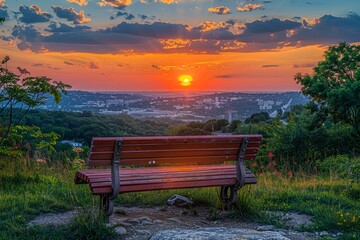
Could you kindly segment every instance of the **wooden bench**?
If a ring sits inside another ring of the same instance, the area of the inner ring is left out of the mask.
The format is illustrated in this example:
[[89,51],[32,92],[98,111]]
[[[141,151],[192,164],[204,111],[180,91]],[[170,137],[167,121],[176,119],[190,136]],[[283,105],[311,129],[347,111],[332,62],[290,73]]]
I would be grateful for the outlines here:
[[256,177],[252,172],[244,167],[244,160],[254,160],[258,151],[262,137],[261,135],[234,135],[212,136],[178,136],[156,137],[121,137],[93,138],[89,157],[87,162],[91,169],[77,171],[75,178],[75,184],[88,183],[93,195],[99,195],[101,207],[108,218],[113,212],[114,200],[120,193],[154,190],[221,186],[220,196],[226,205],[235,202],[237,198],[237,190],[246,184],[253,184],[257,182]]

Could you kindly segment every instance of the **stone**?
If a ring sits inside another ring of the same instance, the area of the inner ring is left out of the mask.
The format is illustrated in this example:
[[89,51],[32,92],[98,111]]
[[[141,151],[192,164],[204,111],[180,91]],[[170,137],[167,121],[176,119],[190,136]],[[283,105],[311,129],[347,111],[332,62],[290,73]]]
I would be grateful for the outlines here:
[[276,230],[275,226],[271,225],[266,225],[262,226],[259,226],[255,228],[257,231],[272,231]]
[[175,194],[167,200],[167,205],[170,206],[185,207],[189,207],[193,205],[193,202],[189,199],[183,196],[176,194]]
[[127,231],[124,227],[117,227],[114,229],[115,233],[116,233],[120,235],[124,235],[128,232]]
[[156,224],[162,224],[164,222],[160,220],[154,220],[153,222]]
[[138,218],[136,218],[128,220],[129,223],[136,224],[140,224],[141,222],[142,221]]
[[152,222],[152,219],[151,218],[147,216],[142,216],[144,217],[140,217],[139,220],[141,221],[145,221]]
[[153,225],[154,223],[149,221],[143,220],[145,221],[141,221],[141,224],[146,225]]
[[151,234],[150,231],[146,230],[136,230],[135,229],[136,233],[143,235],[150,235]]
[[329,233],[325,231],[323,231],[318,234],[321,236],[325,236],[329,235]]
[[160,231],[151,236],[148,240],[179,240],[188,239],[207,240],[218,239],[237,240],[241,239],[246,240],[290,240],[290,239],[276,232],[266,231],[259,231],[247,229],[231,228],[200,228],[198,229],[177,229]]
[[167,218],[168,222],[169,221],[175,222],[181,224],[182,222],[182,221],[176,218]]
[[75,211],[71,211],[62,213],[52,214],[54,213],[42,214],[40,215],[35,218],[28,223],[28,227],[32,227],[36,225],[51,225],[56,226],[61,225],[65,225],[69,223],[73,217],[75,217],[78,212],[77,210],[73,210]]

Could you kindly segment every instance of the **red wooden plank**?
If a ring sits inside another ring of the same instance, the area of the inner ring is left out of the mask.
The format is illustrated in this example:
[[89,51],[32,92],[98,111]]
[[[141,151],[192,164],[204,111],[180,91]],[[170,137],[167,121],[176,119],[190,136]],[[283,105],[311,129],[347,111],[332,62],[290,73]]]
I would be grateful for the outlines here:
[[[198,143],[193,144],[191,143],[181,144],[177,143],[173,144],[169,143],[171,144],[133,144],[123,145],[122,147],[122,151],[131,151],[152,150],[175,149],[186,149],[209,148],[235,148],[239,149],[240,145],[240,143],[208,143],[204,144]],[[110,145],[93,145],[91,148],[91,152],[113,152],[114,150],[114,144]],[[249,148],[258,148],[260,144],[260,142],[249,142],[248,147]]]

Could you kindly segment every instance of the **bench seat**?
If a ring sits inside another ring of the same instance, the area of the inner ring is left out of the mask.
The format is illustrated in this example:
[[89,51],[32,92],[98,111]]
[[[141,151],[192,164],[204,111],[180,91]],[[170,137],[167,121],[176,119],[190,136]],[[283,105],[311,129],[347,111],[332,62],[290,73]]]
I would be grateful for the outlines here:
[[[231,186],[236,184],[236,166],[233,164],[224,164],[220,165],[209,165],[177,166],[150,167],[142,168],[119,168],[120,188],[120,193],[153,190],[202,187],[223,186]],[[77,172],[75,181],[78,183],[88,183],[93,195],[111,194],[112,190],[111,169],[90,169],[88,170],[81,170]],[[250,170],[246,169],[245,184],[254,184],[257,182],[256,177]]]
[[93,137],[89,155],[87,162],[90,169],[77,171],[75,178],[75,184],[88,184],[93,195],[100,195],[100,205],[105,214],[107,220],[113,211],[115,198],[121,193],[170,189],[206,187],[220,187],[220,197],[225,206],[237,202],[237,190],[247,184],[253,184],[257,182],[255,175],[244,166],[245,161],[255,160],[262,140],[262,135],[211,135],[207,136],[164,136],[142,137]]

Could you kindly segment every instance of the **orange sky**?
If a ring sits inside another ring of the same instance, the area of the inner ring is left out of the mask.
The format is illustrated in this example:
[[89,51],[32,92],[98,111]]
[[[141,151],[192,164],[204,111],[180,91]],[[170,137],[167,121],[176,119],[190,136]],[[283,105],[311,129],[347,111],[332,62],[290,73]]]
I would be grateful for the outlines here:
[[[73,89],[85,90],[116,91],[249,91],[277,91],[300,90],[298,86],[293,79],[294,74],[298,72],[311,72],[312,68],[307,66],[316,64],[322,57],[325,48],[317,46],[310,46],[299,48],[290,47],[275,51],[247,53],[195,54],[131,54],[127,55],[78,53],[34,53],[28,50],[21,51],[11,45],[0,45],[3,55],[9,55],[12,59],[10,65],[13,69],[18,66],[24,67],[33,75],[43,75],[48,76],[55,80],[60,80],[73,86]],[[194,77],[191,86],[182,86],[178,80],[179,75],[188,74]],[[293,67],[297,64],[304,67]],[[73,64],[68,66],[65,62]]]

